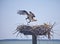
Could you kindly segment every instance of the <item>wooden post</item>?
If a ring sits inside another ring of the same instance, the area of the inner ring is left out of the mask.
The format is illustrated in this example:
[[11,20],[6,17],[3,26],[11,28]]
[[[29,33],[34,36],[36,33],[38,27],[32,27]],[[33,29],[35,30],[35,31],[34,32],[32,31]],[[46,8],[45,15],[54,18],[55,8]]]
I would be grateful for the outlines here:
[[37,44],[37,36],[33,35],[32,36],[32,44]]

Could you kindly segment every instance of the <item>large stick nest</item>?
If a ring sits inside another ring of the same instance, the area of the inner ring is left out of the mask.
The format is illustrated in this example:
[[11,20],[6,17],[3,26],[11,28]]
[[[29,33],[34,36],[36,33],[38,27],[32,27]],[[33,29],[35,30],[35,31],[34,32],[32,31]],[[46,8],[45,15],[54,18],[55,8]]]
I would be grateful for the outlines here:
[[52,29],[54,24],[53,25],[49,25],[45,23],[46,24],[40,25],[31,26],[27,25],[21,25],[17,26],[16,31],[16,32],[21,33],[23,33],[25,35],[36,35],[34,36],[43,35],[48,35],[49,40],[51,37],[50,38],[51,32]]

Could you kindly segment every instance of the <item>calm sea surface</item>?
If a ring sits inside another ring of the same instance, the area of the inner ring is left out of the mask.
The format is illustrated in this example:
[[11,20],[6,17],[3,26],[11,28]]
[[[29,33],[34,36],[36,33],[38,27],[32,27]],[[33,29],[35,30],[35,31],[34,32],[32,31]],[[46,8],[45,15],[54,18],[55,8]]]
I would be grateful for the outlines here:
[[[0,44],[32,44],[32,40],[0,40]],[[37,40],[37,44],[60,44],[60,40]]]

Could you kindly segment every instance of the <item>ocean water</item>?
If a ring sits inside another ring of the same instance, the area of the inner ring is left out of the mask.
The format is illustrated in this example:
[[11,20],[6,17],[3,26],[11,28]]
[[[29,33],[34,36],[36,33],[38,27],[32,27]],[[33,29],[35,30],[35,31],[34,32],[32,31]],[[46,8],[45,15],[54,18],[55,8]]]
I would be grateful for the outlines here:
[[[0,40],[0,44],[32,44],[32,40]],[[60,40],[37,40],[37,44],[60,44]]]

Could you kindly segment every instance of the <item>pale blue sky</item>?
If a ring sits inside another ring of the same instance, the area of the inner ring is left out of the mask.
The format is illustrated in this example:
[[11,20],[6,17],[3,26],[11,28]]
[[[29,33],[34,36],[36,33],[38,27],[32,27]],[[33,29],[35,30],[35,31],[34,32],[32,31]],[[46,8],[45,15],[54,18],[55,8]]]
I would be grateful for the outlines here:
[[[56,22],[56,24],[54,28],[53,27],[54,33],[54,39],[60,39],[60,32],[59,34],[60,30],[60,0],[0,0],[0,39],[20,39],[21,37],[20,36],[16,37],[16,33],[14,36],[13,34],[17,26],[17,25],[22,24],[26,24],[25,17],[27,16],[21,16],[17,14],[17,11],[23,9],[24,10],[31,11],[36,15],[36,19],[39,21],[31,23],[30,24],[30,25],[35,24],[43,24],[44,22],[48,22],[52,23]],[[23,35],[23,39],[26,38],[23,34],[22,37]],[[31,38],[31,36],[28,36],[28,38]]]

